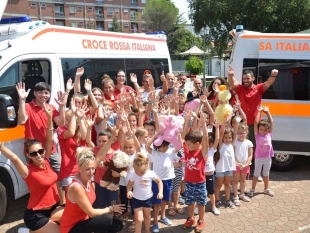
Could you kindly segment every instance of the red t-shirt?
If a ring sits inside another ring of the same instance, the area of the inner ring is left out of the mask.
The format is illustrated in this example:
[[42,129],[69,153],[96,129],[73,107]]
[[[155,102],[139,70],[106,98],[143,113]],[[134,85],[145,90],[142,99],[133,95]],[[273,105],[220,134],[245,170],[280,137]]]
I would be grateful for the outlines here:
[[[68,193],[66,196],[66,206],[60,221],[60,232],[63,233],[68,233],[71,229],[74,226],[78,223],[85,220],[89,219],[89,217],[81,208],[78,204],[74,202],[74,204],[68,197]],[[93,187],[90,182],[88,183],[89,189],[88,191],[85,186],[81,184],[79,180],[73,180],[72,183],[69,187],[69,190],[72,184],[77,183],[79,183],[84,189],[88,200],[91,205],[93,204],[96,198],[96,195],[94,190]]]
[[205,177],[204,170],[206,161],[205,160],[200,149],[196,151],[189,151],[185,143],[183,144],[184,152],[184,160],[183,160],[186,164],[185,169],[185,173],[184,180],[187,182],[196,183],[200,183],[205,182]]
[[45,157],[44,162],[46,168],[44,169],[34,165],[30,160],[27,165],[28,169],[28,175],[24,179],[24,180],[28,187],[30,194],[29,200],[28,202],[27,209],[39,210],[45,208],[50,207],[56,204],[60,200],[59,197],[57,188],[56,183],[57,179],[57,175],[51,167],[49,162]]
[[[107,169],[108,168],[103,165],[103,164],[107,159],[111,159],[114,154],[114,150],[110,151],[110,153],[107,153],[107,154],[102,161],[103,163],[99,165],[96,169],[96,172],[94,177],[94,181],[99,184],[100,182],[100,181],[105,173]],[[94,153],[96,157],[97,155],[97,154],[100,149],[97,145],[94,149]]]
[[264,83],[262,83],[257,85],[253,84],[250,88],[246,88],[245,86],[238,84],[236,90],[235,89],[237,95],[238,94],[239,99],[241,103],[241,107],[245,114],[247,118],[247,123],[250,125],[254,125],[254,121],[257,114],[257,106],[261,104],[261,102],[262,96],[265,91],[264,87]]
[[61,154],[61,162],[60,171],[58,176],[58,180],[61,180],[67,177],[72,176],[78,174],[78,165],[75,157],[76,151],[76,149],[80,146],[87,146],[85,141],[84,140],[80,140],[80,142],[78,146],[76,136],[74,136],[69,138],[65,138],[64,134],[68,129],[64,126],[59,126],[56,131],[58,137]]
[[[41,106],[36,105],[35,100],[25,104],[26,116],[27,114],[28,118],[24,125],[25,127],[25,139],[30,138],[36,139],[40,141],[41,142],[43,147],[45,146],[46,138],[46,130],[48,122],[48,119],[46,114],[44,110]],[[53,105],[47,103],[47,107],[52,108],[53,112],[53,118],[59,116],[59,113]],[[54,142],[52,149],[52,153],[56,153],[56,146]],[[26,154],[25,150],[24,148],[24,153]]]
[[[120,93],[121,95],[121,90],[118,89],[117,86],[115,86],[114,93],[113,93],[116,100],[119,99]],[[124,85],[123,90],[123,92],[128,93],[130,92],[131,91],[129,90],[134,91],[130,86]]]

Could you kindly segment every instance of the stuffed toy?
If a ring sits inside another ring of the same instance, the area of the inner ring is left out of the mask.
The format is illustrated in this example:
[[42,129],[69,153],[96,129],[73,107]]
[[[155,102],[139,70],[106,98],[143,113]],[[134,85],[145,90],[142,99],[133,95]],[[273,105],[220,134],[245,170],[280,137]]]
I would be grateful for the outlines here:
[[230,92],[225,85],[221,85],[219,88],[218,98],[220,102],[218,106],[216,107],[215,112],[215,117],[219,123],[221,125],[222,125],[232,117],[233,109],[231,105],[229,103],[229,99],[231,98],[231,94]]
[[113,177],[112,175],[112,171],[116,171],[116,172],[120,173],[120,176],[125,177],[127,176],[128,165],[129,166],[131,162],[131,160],[128,155],[123,152],[119,151],[115,152],[112,158],[105,161],[104,162],[104,166],[108,167],[107,168],[107,169],[103,176],[101,181],[100,182],[100,186],[105,187],[109,190],[114,191],[118,190],[119,188],[119,183],[120,177]]
[[185,109],[187,110],[188,109],[192,110],[194,112],[196,111],[200,104],[200,99],[196,98],[192,100],[185,103],[184,108]]
[[171,143],[174,147],[177,150],[181,148],[182,146],[179,141],[178,137],[178,133],[183,132],[183,127],[184,119],[182,116],[166,115],[162,115],[164,116],[159,116],[159,124],[162,135],[159,135],[155,141],[154,140],[154,145],[156,146],[160,146],[164,140]]

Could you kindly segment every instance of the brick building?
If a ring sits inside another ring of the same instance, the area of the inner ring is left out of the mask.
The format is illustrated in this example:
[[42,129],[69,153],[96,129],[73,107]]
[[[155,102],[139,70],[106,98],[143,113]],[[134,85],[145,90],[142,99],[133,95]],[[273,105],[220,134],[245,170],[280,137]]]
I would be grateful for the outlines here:
[[143,10],[147,0],[9,0],[2,18],[9,17],[15,17],[28,15],[34,20],[43,20],[56,25],[68,26],[82,28],[89,28],[97,30],[111,30],[112,26],[112,21],[115,14],[118,19],[120,24],[124,32],[129,33],[139,33],[147,31],[147,26],[143,18]]

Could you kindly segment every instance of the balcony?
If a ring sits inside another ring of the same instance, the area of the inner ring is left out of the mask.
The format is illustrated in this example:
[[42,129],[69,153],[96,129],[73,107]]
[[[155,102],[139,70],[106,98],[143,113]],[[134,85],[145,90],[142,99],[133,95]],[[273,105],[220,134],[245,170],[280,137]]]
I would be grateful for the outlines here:
[[63,12],[55,12],[55,17],[61,18],[65,18],[65,13]]
[[104,15],[102,14],[96,14],[95,20],[96,19],[98,21],[103,21],[104,19]]
[[102,0],[95,0],[95,5],[103,5],[104,3],[104,1]]
[[54,2],[59,3],[64,3],[64,0],[53,0]]
[[130,6],[138,6],[138,4],[137,0],[131,0],[130,2]]

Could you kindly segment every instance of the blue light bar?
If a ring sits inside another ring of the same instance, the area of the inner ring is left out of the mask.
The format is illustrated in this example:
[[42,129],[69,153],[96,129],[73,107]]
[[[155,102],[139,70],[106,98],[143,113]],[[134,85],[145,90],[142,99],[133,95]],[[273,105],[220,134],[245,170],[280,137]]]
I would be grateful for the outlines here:
[[28,16],[24,16],[20,17],[6,18],[1,19],[0,24],[4,24],[17,23],[27,22],[31,22],[33,20]]
[[165,34],[165,32],[163,31],[158,31],[156,32],[147,32],[144,34],[149,35],[154,35],[161,34]]

